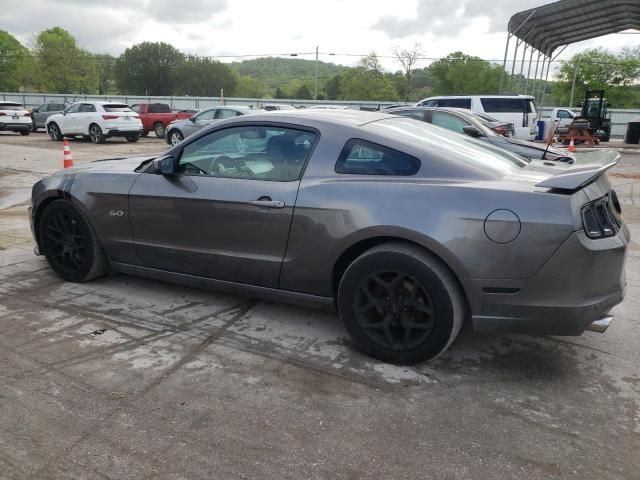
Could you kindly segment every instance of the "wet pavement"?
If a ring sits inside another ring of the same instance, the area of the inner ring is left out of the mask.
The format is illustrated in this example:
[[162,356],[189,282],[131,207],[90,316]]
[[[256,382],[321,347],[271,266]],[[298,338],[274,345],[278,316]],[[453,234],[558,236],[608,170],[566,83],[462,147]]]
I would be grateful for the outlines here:
[[[336,315],[119,275],[84,284],[65,284],[53,274],[42,257],[33,256],[23,189],[62,163],[49,144],[19,145],[19,138],[0,155],[0,479],[138,479],[287,478],[492,479],[640,479],[640,247],[635,241],[630,245],[627,267],[627,299],[614,309],[615,320],[604,335],[588,332],[579,337],[538,337],[474,333],[465,327],[451,348],[435,362],[415,367],[398,367],[378,362],[354,351]],[[626,153],[611,179],[615,184],[634,240],[640,237],[640,181],[628,175],[640,174],[640,155]],[[84,146],[71,148],[80,161],[120,152],[131,145]],[[161,142],[150,137],[134,148],[151,152]]]

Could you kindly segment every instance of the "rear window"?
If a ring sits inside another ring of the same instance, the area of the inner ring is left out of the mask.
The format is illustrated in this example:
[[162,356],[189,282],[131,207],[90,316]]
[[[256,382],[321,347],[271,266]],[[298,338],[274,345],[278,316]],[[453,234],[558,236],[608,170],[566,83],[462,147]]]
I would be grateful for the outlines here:
[[340,155],[335,167],[336,173],[347,174],[372,175],[383,175],[406,176],[414,175],[420,169],[420,160],[412,156],[396,150],[374,143],[359,139],[352,139],[347,142]]
[[526,111],[527,107],[525,100],[518,98],[481,98],[482,105],[485,112],[496,113],[518,113],[522,114]]
[[132,112],[131,108],[128,105],[124,104],[104,104],[103,107],[106,112]]
[[170,105],[157,103],[155,104],[150,104],[148,110],[149,113],[171,113]]
[[13,103],[0,103],[0,110],[11,110],[13,111],[24,110],[24,108],[22,105]]
[[438,106],[441,107],[459,108],[470,109],[471,107],[471,98],[452,98],[448,99],[438,99]]

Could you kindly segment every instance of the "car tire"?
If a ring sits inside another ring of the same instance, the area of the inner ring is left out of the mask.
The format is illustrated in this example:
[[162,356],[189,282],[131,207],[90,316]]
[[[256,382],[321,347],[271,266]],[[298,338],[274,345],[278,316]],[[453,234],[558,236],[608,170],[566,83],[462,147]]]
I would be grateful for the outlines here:
[[52,141],[62,141],[63,137],[59,127],[57,124],[52,122],[47,127],[47,131]]
[[19,132],[22,136],[26,136],[30,134],[31,132],[31,130],[22,130]]
[[415,246],[401,243],[386,243],[368,250],[351,263],[343,274],[339,284],[337,304],[340,316],[356,347],[371,356],[389,363],[410,365],[434,359],[445,351],[453,341],[462,326],[465,302],[460,286],[451,271],[435,256]]
[[71,282],[85,282],[105,275],[108,271],[107,260],[94,229],[83,213],[66,200],[55,200],[43,211],[38,224],[39,242],[42,252],[52,268],[63,280]]
[[169,143],[172,145],[176,145],[181,142],[184,138],[183,134],[178,130],[171,130],[169,133]]
[[140,135],[142,137],[144,137],[148,136],[149,132],[148,130],[143,130]]
[[157,122],[154,126],[154,132],[157,138],[164,138],[165,132],[166,130],[165,125],[160,122]]
[[106,139],[102,131],[101,127],[97,124],[94,123],[89,126],[89,135],[92,143],[97,144],[101,144],[105,143]]
[[139,139],[139,134],[136,134],[132,135],[128,135],[125,137],[128,142],[133,143],[137,142]]

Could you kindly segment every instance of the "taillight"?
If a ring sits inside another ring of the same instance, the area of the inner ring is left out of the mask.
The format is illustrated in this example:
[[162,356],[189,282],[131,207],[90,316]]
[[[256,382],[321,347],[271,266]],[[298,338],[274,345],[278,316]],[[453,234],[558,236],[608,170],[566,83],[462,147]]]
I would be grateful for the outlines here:
[[102,115],[102,118],[105,120],[113,120],[119,118],[117,115]]
[[617,196],[613,190],[610,197],[606,196],[601,198],[582,207],[582,213],[583,224],[586,235],[590,238],[604,238],[614,236],[617,232],[622,222],[620,215],[620,208]]
[[504,127],[495,127],[494,130],[497,133],[504,136],[508,136],[508,129]]
[[4,112],[0,112],[0,116],[5,116],[8,115]]
[[22,115],[25,116],[30,117],[31,115],[31,113],[30,112],[26,112]]

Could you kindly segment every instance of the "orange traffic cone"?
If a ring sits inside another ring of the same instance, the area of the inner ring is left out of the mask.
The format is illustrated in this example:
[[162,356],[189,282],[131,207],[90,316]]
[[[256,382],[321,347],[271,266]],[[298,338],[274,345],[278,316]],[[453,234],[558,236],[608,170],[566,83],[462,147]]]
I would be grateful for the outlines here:
[[568,147],[568,151],[572,153],[576,152],[576,148],[575,146],[573,136],[570,140],[570,143]]
[[64,139],[64,148],[63,153],[64,151],[63,167],[66,168],[72,167],[74,164],[71,153],[69,143],[67,139]]

